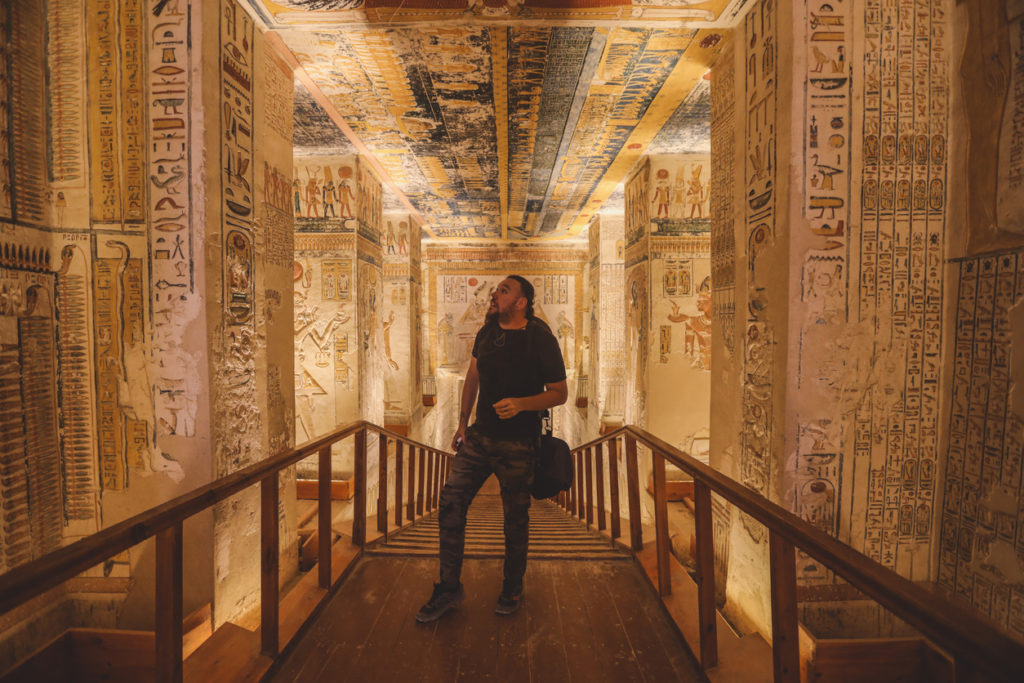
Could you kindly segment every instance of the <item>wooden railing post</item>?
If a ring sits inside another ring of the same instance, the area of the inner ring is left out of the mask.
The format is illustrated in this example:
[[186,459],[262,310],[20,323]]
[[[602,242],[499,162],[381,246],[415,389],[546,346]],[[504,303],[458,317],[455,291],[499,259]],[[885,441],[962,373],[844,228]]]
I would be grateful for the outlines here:
[[[565,492],[565,509],[568,514],[572,515],[575,509],[575,490],[576,480],[578,479],[579,473],[574,468],[573,479],[570,483],[569,489]],[[574,456],[569,456],[574,459]]]
[[717,622],[715,598],[714,547],[711,500],[711,491],[707,485],[699,481],[695,481],[694,486],[696,553],[696,579],[698,587],[698,612],[700,636],[700,661],[703,669],[707,670],[717,665],[718,661],[717,640]]
[[385,542],[387,541],[388,517],[388,502],[387,467],[388,455],[387,450],[388,440],[385,434],[378,432],[378,488],[377,511],[377,530],[383,534]]
[[279,650],[278,630],[279,624],[279,561],[278,472],[275,471],[260,482],[261,500],[261,653],[275,658]]
[[426,464],[426,450],[423,446],[419,448],[418,472],[419,476],[418,481],[416,505],[416,512],[417,516],[423,515],[425,507],[426,477],[427,473]]
[[426,500],[425,501],[425,513],[433,511],[435,462],[434,452],[431,449],[427,454]]
[[659,594],[663,596],[671,595],[672,590],[671,585],[670,547],[671,542],[669,537],[665,461],[661,453],[651,450],[654,491],[657,567]]
[[432,499],[432,508],[437,510],[440,486],[442,460],[439,452],[435,451],[433,452],[434,464],[434,473]]
[[584,483],[585,475],[583,463],[583,451],[577,451],[576,456],[576,469],[575,494],[576,504],[575,515],[582,521],[585,517],[585,506]]
[[586,503],[586,520],[588,528],[593,525],[594,503],[593,461],[591,448],[589,447],[584,450],[585,472],[585,483],[586,493],[585,497]]
[[331,445],[320,448],[318,455],[318,583],[321,588],[330,589],[332,576],[332,569],[331,565],[333,532],[331,527],[332,515],[332,486]]
[[400,440],[396,440],[396,479],[395,498],[396,502],[395,515],[395,524],[400,528],[403,523],[404,502],[403,479],[403,442]]
[[409,450],[408,467],[408,492],[407,490],[408,497],[406,517],[409,522],[415,520],[416,514],[416,448],[410,444]]
[[640,508],[637,453],[636,439],[628,433],[625,437],[626,453],[627,487],[627,493],[630,529],[630,548],[637,553],[643,549],[642,524]]
[[800,683],[795,553],[793,544],[774,530],[769,529],[769,542],[771,593],[772,639],[774,678],[775,683]]
[[603,531],[606,527],[605,510],[604,483],[603,445],[598,443],[594,448],[595,471],[596,479],[597,515],[597,527],[599,531]]
[[446,460],[439,450],[435,453],[437,460],[437,469],[434,502],[435,509],[439,508],[440,495],[443,482],[445,478],[445,473],[444,471],[447,465]]
[[355,432],[354,445],[354,466],[353,481],[354,491],[353,506],[352,539],[354,546],[361,547],[365,545],[366,537],[366,513],[367,491],[366,462],[366,428],[364,427]]
[[619,538],[621,534],[621,517],[619,489],[618,450],[617,446],[618,442],[618,437],[608,440],[609,452],[608,458],[609,462],[609,490],[611,514],[611,537],[613,540]]
[[182,658],[183,654],[183,609],[182,605],[183,589],[183,527],[180,521],[156,534],[156,579],[155,668],[156,680],[160,683],[181,683],[183,676]]

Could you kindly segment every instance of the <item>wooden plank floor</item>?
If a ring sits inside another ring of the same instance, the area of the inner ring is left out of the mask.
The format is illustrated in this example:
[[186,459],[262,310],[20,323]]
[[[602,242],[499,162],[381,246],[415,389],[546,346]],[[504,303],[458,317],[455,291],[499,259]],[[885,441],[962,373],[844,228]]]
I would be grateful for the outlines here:
[[436,557],[365,556],[267,680],[285,681],[530,681],[706,681],[690,653],[636,563],[617,560],[570,561],[560,560],[530,560],[525,580],[524,604],[519,612],[507,618],[492,612],[501,584],[501,559],[466,559],[462,576],[468,599],[437,622],[423,626],[413,618],[420,605],[429,598],[438,569]]

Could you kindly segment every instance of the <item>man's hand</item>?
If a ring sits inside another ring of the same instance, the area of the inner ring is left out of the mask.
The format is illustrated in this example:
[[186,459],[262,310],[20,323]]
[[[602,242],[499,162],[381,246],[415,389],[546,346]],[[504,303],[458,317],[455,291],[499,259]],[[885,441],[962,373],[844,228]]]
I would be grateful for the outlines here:
[[494,411],[500,419],[509,419],[521,412],[521,408],[519,404],[519,399],[515,398],[505,398],[493,404]]
[[451,442],[451,449],[456,452],[458,451],[465,439],[466,426],[464,424],[460,424]]

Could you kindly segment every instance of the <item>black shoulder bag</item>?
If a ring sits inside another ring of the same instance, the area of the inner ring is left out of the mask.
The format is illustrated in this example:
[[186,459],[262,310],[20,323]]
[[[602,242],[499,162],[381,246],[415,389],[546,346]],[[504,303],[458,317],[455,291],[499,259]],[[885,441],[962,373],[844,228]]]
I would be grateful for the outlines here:
[[543,419],[544,427],[540,440],[539,450],[531,493],[534,498],[539,500],[553,497],[571,487],[573,479],[573,461],[568,444],[563,440],[552,435],[552,426],[550,412],[545,410]]
[[[539,500],[553,497],[571,487],[573,479],[573,461],[568,444],[563,440],[552,435],[552,420],[550,410],[545,410],[542,414],[543,426],[531,493],[534,498]],[[527,343],[529,351],[527,357],[531,356],[534,347],[533,337],[529,335]],[[539,370],[539,362],[535,365]]]

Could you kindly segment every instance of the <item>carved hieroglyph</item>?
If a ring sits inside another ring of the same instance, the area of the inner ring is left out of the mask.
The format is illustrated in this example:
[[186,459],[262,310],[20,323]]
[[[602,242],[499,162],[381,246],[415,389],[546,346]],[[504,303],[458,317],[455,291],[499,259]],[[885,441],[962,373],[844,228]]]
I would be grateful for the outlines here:
[[222,362],[218,366],[221,396],[217,401],[219,427],[221,431],[216,468],[217,475],[223,475],[251,463],[261,455],[257,452],[262,419],[256,409],[255,356],[259,349],[255,326],[256,304],[256,260],[253,224],[255,204],[254,171],[254,112],[253,107],[254,55],[254,25],[247,13],[232,0],[220,0],[219,24],[220,52],[219,86],[220,103],[218,107],[220,138],[219,168],[221,177],[220,207],[221,211],[222,355]]
[[[1019,525],[1024,509],[1024,489],[1021,485],[1024,420],[1014,399],[1021,393],[1012,380],[1016,340],[1019,344],[1021,323],[1020,307],[1024,297],[1024,253],[1018,250],[1005,254],[966,259],[958,263],[959,281],[955,284],[956,316],[949,439],[938,563],[938,583],[960,595],[1012,633],[1024,635],[1024,572],[1019,558],[1024,555],[1024,536]],[[910,500],[906,514],[915,531],[929,532],[932,513],[926,500]],[[935,462],[921,458],[916,468],[910,465],[902,482],[935,481]]]
[[1020,233],[1024,231],[1024,3],[1019,0],[1007,0],[1006,7],[1008,21],[1009,63],[1005,73],[1006,85],[1006,98],[1002,116],[999,145],[996,218],[999,229]]
[[[773,390],[774,370],[773,349],[775,334],[771,325],[763,319],[765,302],[761,292],[766,280],[757,262],[774,240],[777,183],[776,124],[776,43],[777,33],[775,0],[764,0],[750,9],[744,23],[747,51],[744,74],[744,90],[747,95],[743,217],[747,235],[745,253],[748,272],[748,311],[743,337],[743,407],[741,447],[739,461],[741,482],[768,497],[772,476],[771,465],[773,454]],[[764,540],[763,526],[743,517],[745,527],[755,541]]]
[[724,50],[712,72],[711,99],[711,147],[714,160],[710,172],[711,250],[712,305],[713,315],[717,319],[725,348],[732,354],[735,347],[735,261],[736,257],[734,196],[736,184],[735,170],[735,84],[733,47]]
[[46,249],[5,242],[0,243],[0,379],[0,428],[6,436],[0,446],[0,492],[3,502],[0,531],[0,568],[8,569],[59,547],[64,523],[59,423],[55,289],[55,281]]
[[[935,479],[922,473],[935,473],[939,428],[939,387],[947,165],[945,152],[949,109],[948,43],[941,39],[947,29],[944,1],[925,2],[868,0],[863,14],[865,39],[878,48],[863,52],[864,104],[862,146],[859,288],[848,304],[875,339],[872,377],[853,414],[853,423],[845,429],[844,451],[853,455],[852,485],[843,485],[864,524],[853,523],[851,543],[876,560],[913,578],[924,580],[931,575],[927,553],[920,550],[930,543]],[[831,381],[833,392],[842,392],[842,385]]]

